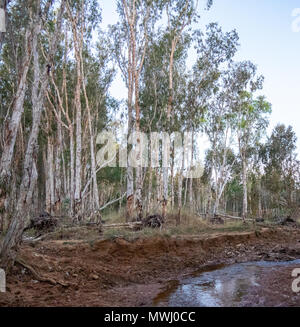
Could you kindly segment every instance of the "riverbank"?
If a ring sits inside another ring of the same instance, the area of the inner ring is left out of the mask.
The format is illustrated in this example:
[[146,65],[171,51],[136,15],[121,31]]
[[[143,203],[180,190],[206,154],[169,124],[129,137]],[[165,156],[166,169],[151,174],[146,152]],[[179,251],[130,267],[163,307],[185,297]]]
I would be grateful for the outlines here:
[[[168,287],[170,281],[179,280],[208,267],[220,264],[227,265],[243,262],[256,261],[288,261],[300,258],[300,229],[285,227],[275,228],[258,228],[254,231],[234,232],[223,232],[195,235],[156,236],[148,238],[139,238],[132,240],[126,240],[122,238],[89,241],[81,240],[57,240],[45,241],[24,245],[21,250],[19,263],[7,277],[7,293],[0,295],[0,306],[153,306],[155,298]],[[273,284],[272,280],[276,280],[276,286],[279,291],[291,286],[291,277],[287,278],[292,272],[285,271],[281,278],[276,275],[269,277],[269,284],[262,282],[267,288]],[[258,291],[252,298],[260,296]],[[286,305],[297,305],[290,304],[287,297]],[[247,305],[251,306],[251,296],[250,301]],[[253,305],[258,302],[253,300]]]

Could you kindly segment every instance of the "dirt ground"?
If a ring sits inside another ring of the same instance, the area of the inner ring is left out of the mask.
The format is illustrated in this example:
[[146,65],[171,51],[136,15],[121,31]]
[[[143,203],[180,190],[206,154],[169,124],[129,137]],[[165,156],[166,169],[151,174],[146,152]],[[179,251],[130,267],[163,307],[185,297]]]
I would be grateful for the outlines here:
[[[284,227],[282,228],[263,228],[258,232],[226,232],[209,235],[159,237],[144,239],[138,239],[130,242],[123,239],[109,240],[101,240],[93,242],[77,241],[46,241],[33,244],[24,245],[20,254],[21,261],[34,268],[42,278],[49,281],[40,281],[27,269],[18,263],[7,277],[7,293],[0,295],[0,306],[44,307],[53,306],[113,306],[153,306],[155,298],[166,286],[170,280],[178,280],[206,266],[217,264],[228,264],[260,260],[281,261],[300,259],[300,229]],[[266,289],[261,289],[260,292],[266,292],[270,284],[277,283],[280,296],[272,302],[268,303],[259,303],[260,293],[249,294],[248,301],[245,305],[300,305],[300,295],[296,298],[291,299],[290,287],[283,285],[290,276],[291,272],[287,270],[279,273],[272,272],[264,284]]]
[[292,283],[295,278],[292,278],[291,273],[294,268],[300,268],[299,266],[289,266],[291,267],[279,268],[274,268],[269,271],[267,275],[264,275],[259,278],[258,283],[264,287],[254,287],[250,288],[248,294],[243,300],[241,304],[242,306],[251,307],[300,307],[300,294],[293,292],[291,287]]

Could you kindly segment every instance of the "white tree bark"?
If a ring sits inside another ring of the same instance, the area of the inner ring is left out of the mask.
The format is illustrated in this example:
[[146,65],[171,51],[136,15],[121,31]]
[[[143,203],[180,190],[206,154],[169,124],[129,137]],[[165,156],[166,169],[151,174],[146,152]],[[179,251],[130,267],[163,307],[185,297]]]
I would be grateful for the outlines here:
[[244,222],[247,217],[248,209],[247,186],[247,164],[245,156],[243,154],[243,171],[242,175],[243,187],[243,207],[242,216],[244,220]]
[[179,175],[178,186],[178,212],[177,225],[180,225],[181,221],[182,202],[183,182],[184,166],[184,148],[182,148],[181,161],[181,167]]
[[13,157],[16,140],[17,135],[22,115],[24,111],[24,102],[25,94],[27,86],[27,77],[29,69],[32,56],[32,35],[31,26],[26,29],[25,35],[25,39],[24,56],[22,62],[22,68],[14,101],[12,111],[12,115],[7,127],[5,131],[5,142],[3,147],[3,151],[1,156],[0,167],[0,178],[4,183],[8,182],[11,174],[12,159]]
[[88,117],[88,122],[90,138],[90,145],[91,167],[91,172],[92,178],[93,184],[92,182],[93,195],[94,211],[98,211],[100,207],[99,199],[99,195],[97,181],[96,164],[95,151],[94,136],[92,124],[91,112],[88,98],[87,94],[84,80],[85,80],[83,61],[81,55],[81,61],[83,81],[83,88],[86,104],[87,113]]
[[76,140],[75,163],[75,192],[74,196],[75,216],[79,221],[81,219],[82,203],[82,185],[81,181],[82,175],[82,119],[81,96],[81,89],[83,80],[81,66],[82,51],[83,41],[83,12],[77,12],[74,18],[69,5],[68,1],[67,3],[68,15],[72,25],[72,29],[76,66],[76,84],[74,100],[75,107],[76,113]]
[[[32,127],[27,146],[23,168],[23,173],[16,210],[4,240],[1,252],[1,265],[7,268],[13,258],[12,249],[18,246],[21,241],[22,235],[28,219],[28,214],[31,207],[33,194],[36,184],[38,176],[36,166],[38,145],[37,143],[44,101],[45,94],[48,84],[48,67],[45,67],[42,76],[40,70],[38,43],[39,36],[41,29],[40,15],[37,15],[35,24],[33,40],[34,72],[34,79],[32,89]],[[51,39],[47,60],[48,63],[52,63],[57,46],[58,38],[60,34],[62,17],[64,9],[64,2],[62,2],[58,16],[56,29],[53,38]]]
[[76,156],[75,163],[75,193],[74,197],[75,201],[75,215],[80,214],[81,198],[81,178],[82,168],[81,164],[82,150],[82,123],[81,102],[80,98],[81,88],[81,79],[80,62],[76,62],[79,67],[77,69],[77,82],[75,94],[76,119],[76,153],[75,151]]
[[56,215],[60,214],[61,208],[62,186],[62,150],[63,146],[62,144],[63,140],[62,135],[61,112],[61,110],[59,110],[59,116],[60,120],[58,122],[57,138],[55,156],[55,197],[54,204],[55,202],[54,212]]
[[48,172],[47,170],[48,180],[48,186],[49,198],[50,202],[49,202],[47,210],[49,214],[53,214],[54,210],[53,212],[55,201],[55,190],[54,171],[54,149],[51,137],[48,137],[48,143],[47,160],[47,164]]
[[262,206],[262,192],[261,181],[261,177],[259,177],[258,186],[258,217],[261,218],[263,217]]

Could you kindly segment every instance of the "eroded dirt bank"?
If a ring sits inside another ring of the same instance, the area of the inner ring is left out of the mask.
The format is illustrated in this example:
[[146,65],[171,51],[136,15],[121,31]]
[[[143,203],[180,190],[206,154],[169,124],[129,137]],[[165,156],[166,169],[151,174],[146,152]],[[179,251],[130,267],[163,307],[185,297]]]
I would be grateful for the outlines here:
[[[140,239],[133,242],[129,242],[122,239],[111,240],[100,240],[92,243],[75,241],[50,241],[24,246],[20,255],[23,261],[35,269],[43,277],[57,283],[56,285],[46,282],[38,281],[29,271],[18,263],[7,279],[7,294],[0,294],[0,306],[153,306],[153,300],[168,284],[169,280],[176,280],[200,270],[204,267],[220,263],[227,264],[250,261],[265,260],[275,261],[280,260],[286,261],[300,258],[300,229],[284,228],[276,229],[262,229],[258,232],[230,233],[222,233],[211,235],[171,237],[167,238],[158,237],[149,239]],[[276,282],[280,293],[286,291],[285,297],[287,306],[290,289],[291,279],[288,272],[284,272],[282,278],[276,274],[271,273],[267,283],[272,284],[272,277]],[[259,293],[252,296],[259,297]],[[251,296],[249,302],[251,306]]]

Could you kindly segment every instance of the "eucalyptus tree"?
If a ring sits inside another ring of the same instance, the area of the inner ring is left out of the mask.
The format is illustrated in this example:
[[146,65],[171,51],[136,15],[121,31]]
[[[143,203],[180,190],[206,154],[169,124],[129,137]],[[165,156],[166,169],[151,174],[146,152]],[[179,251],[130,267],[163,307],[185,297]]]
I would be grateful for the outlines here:
[[[34,30],[34,22],[32,17],[33,13],[32,7],[22,8],[21,3],[17,2],[15,7],[11,8],[10,23],[6,36],[6,44],[2,51],[2,57],[5,64],[16,66],[11,71],[13,76],[6,82],[5,89],[8,89],[8,84],[13,89],[11,93],[12,99],[8,100],[8,108],[4,109],[7,113],[2,131],[2,152],[0,162],[0,190],[1,202],[3,206],[10,191],[8,187],[10,185],[12,172],[12,165],[17,137],[18,132],[22,116],[24,112],[24,104],[28,81],[27,80],[32,57],[32,46]],[[12,26],[16,22],[16,27],[24,29],[24,33],[20,33],[18,29],[13,29]],[[13,62],[11,55],[13,53]]]
[[[167,69],[168,65],[168,47],[164,31],[160,30],[151,32],[148,39],[149,41],[147,54],[141,76],[140,98],[141,102],[141,128],[150,135],[153,133],[158,133],[153,135],[158,135],[163,129],[163,124],[165,120],[165,112],[161,108],[166,108],[168,100],[168,73]],[[153,208],[152,198],[154,198],[156,207],[159,207],[161,196],[160,192],[161,190],[161,174],[158,165],[153,162],[157,159],[157,153],[153,154],[150,150],[150,162],[148,174],[147,212],[150,212]],[[155,140],[151,138],[149,140],[149,148],[151,149],[154,145]]]
[[[32,64],[34,35],[40,34],[40,31],[48,28],[46,21],[51,14],[53,6],[51,0],[43,2],[35,1],[31,1],[30,6],[26,7],[19,1],[14,2],[9,8],[9,23],[7,27],[7,32],[5,37],[6,41],[2,51],[1,71],[5,73],[5,78],[1,79],[1,90],[2,110],[4,114],[2,128],[2,138],[1,147],[2,153],[0,163],[0,184],[1,210],[5,209],[6,215],[9,210],[14,208],[15,204],[10,201],[13,196],[16,201],[16,168],[23,164],[21,155],[25,155],[24,148],[19,154],[18,152],[24,145],[19,146],[24,135],[26,135],[26,128],[30,128],[31,103],[32,99],[28,95],[27,91],[29,83],[29,75],[33,73],[30,69]],[[25,124],[21,123],[23,116]],[[51,57],[49,52],[46,58]]]
[[249,172],[250,170],[249,179],[249,202],[251,213],[256,215],[261,218],[263,217],[263,203],[265,186],[262,181],[265,170],[265,167],[263,161],[263,153],[265,148],[264,139],[261,139],[256,142],[249,151],[250,162],[249,163]]
[[299,166],[299,161],[297,160],[296,149],[296,145],[297,137],[291,126],[286,127],[284,124],[278,124],[273,130],[265,145],[263,153],[263,161],[265,165],[265,174],[264,178],[267,190],[271,191],[272,197],[276,200],[270,204],[274,207],[292,208],[296,202],[293,198],[293,194],[297,189],[297,177]]
[[[135,131],[137,147],[136,190],[134,197],[133,169],[132,165],[128,160],[127,175],[127,203],[126,220],[132,219],[135,202],[136,206],[138,219],[142,219],[143,213],[142,188],[143,183],[141,161],[142,157],[141,153],[140,124],[141,117],[140,108],[140,78],[144,63],[148,47],[148,43],[149,33],[159,16],[157,7],[155,1],[117,0],[117,9],[120,19],[118,23],[110,28],[113,36],[113,42],[112,46],[114,55],[120,69],[128,91],[127,103],[128,111],[128,137]],[[133,114],[135,110],[135,118]]]
[[213,180],[213,187],[215,195],[215,201],[212,213],[214,215],[218,213],[220,201],[226,186],[232,176],[232,168],[236,160],[234,153],[232,150],[234,139],[234,129],[232,125],[231,112],[230,113],[231,108],[227,106],[226,99],[226,93],[221,92],[209,107],[207,114],[205,130],[211,144],[212,160],[212,172],[211,176]]
[[213,97],[212,101],[208,104],[208,108],[205,114],[205,120],[204,129],[211,145],[211,162],[212,168],[211,173],[211,177],[213,181],[213,187],[215,195],[215,202],[213,207],[212,214],[214,215],[218,212],[220,200],[227,184],[232,175],[232,167],[235,163],[235,159],[231,149],[234,141],[234,129],[232,115],[232,108],[230,105],[230,101],[228,97],[228,89],[224,89],[220,88]]
[[96,1],[74,0],[67,0],[67,9],[68,19],[70,22],[72,33],[72,42],[74,49],[76,68],[76,84],[74,98],[74,102],[76,113],[76,144],[75,175],[75,191],[74,195],[75,211],[75,215],[79,217],[81,216],[82,197],[82,121],[83,112],[82,107],[81,94],[84,97],[86,106],[89,130],[90,136],[91,162],[93,182],[93,197],[97,209],[99,209],[99,199],[96,176],[96,165],[95,160],[93,135],[91,121],[91,111],[86,91],[85,80],[85,75],[83,61],[83,52],[84,42],[87,46],[92,32],[100,21],[99,11]]
[[[32,126],[27,145],[23,167],[23,172],[17,201],[13,217],[2,245],[1,254],[1,265],[7,267],[13,258],[12,249],[17,248],[21,240],[22,234],[27,222],[32,203],[32,199],[38,176],[37,174],[36,159],[38,147],[38,137],[40,129],[42,113],[44,108],[45,93],[49,83],[49,65],[52,66],[54,58],[61,35],[62,22],[65,8],[64,2],[62,2],[57,13],[56,22],[53,29],[51,27],[43,27],[49,32],[49,41],[47,54],[43,61],[40,57],[40,52],[43,52],[41,39],[42,25],[42,18],[40,14],[41,10],[41,2],[38,0],[35,3],[33,19],[33,39],[32,43],[33,65],[33,77],[31,98],[32,106]],[[52,6],[52,1],[48,1],[48,10],[55,10]]]
[[[169,87],[169,57],[170,43],[168,31],[161,28],[158,32],[150,34],[149,43],[149,49],[145,61],[144,69],[142,73],[141,96],[141,109],[142,117],[141,123],[144,129],[150,132],[157,132],[161,137],[161,132],[169,131],[168,135],[177,132],[184,132],[186,127],[185,115],[186,111],[186,100],[188,75],[186,71],[186,61],[191,41],[191,37],[188,33],[184,33],[178,44],[174,53],[173,64],[173,75],[174,81],[173,86],[173,90],[176,95],[173,102],[172,120],[168,123],[167,113],[166,109],[168,104],[169,98],[168,85]],[[164,162],[164,168],[155,170],[155,178],[157,190],[157,198],[158,206],[163,202],[163,198],[161,190],[161,176],[166,164],[171,164],[171,175],[167,182],[171,184],[171,203],[174,207],[175,190],[174,190],[175,158],[175,149],[174,145],[175,139],[171,136],[169,144],[169,140],[164,139],[165,143],[163,145],[170,149],[161,148],[159,152],[159,158],[161,163],[166,153],[171,153],[171,158],[168,163]],[[150,167],[149,175],[152,175],[153,171]],[[152,179],[149,176],[151,185]],[[149,185],[149,189],[153,186]]]
[[247,186],[248,168],[249,156],[252,152],[248,151],[258,142],[265,133],[268,125],[268,116],[271,112],[271,106],[262,95],[255,99],[253,97],[253,92],[262,87],[263,78],[260,76],[256,79],[256,68],[251,62],[243,62],[235,65],[233,69],[234,82],[233,83],[234,93],[237,97],[234,101],[234,108],[235,122],[239,154],[241,160],[242,166],[243,201],[243,209],[242,216],[245,221],[248,211],[248,190]]
[[[174,57],[176,49],[180,42],[185,30],[191,27],[192,23],[196,23],[199,17],[197,12],[198,8],[198,1],[190,0],[186,1],[182,0],[178,0],[174,1],[170,0],[162,0],[161,4],[163,9],[165,9],[167,20],[167,31],[170,44],[169,61],[169,95],[167,107],[167,120],[166,124],[168,129],[170,125],[173,113],[174,95]],[[168,182],[169,184],[168,177],[169,170],[166,166],[163,170],[163,190],[162,211],[163,217],[165,217],[168,200]],[[207,8],[211,8],[212,2],[211,0],[207,2]]]
[[[99,168],[96,163],[95,146],[96,135],[105,128],[106,124],[110,121],[109,111],[116,108],[116,103],[109,95],[108,91],[114,76],[114,69],[109,65],[110,59],[110,54],[107,45],[106,35],[100,33],[99,38],[99,42],[91,52],[88,43],[89,38],[84,38],[85,42],[81,53],[80,64],[83,78],[81,89],[82,121],[88,124],[83,124],[82,147],[82,164],[86,173],[81,175],[81,205],[84,210],[83,215],[88,219],[90,213],[94,215],[99,210],[101,194],[97,194],[99,191],[100,183]],[[70,50],[67,44],[62,47],[62,55],[56,68],[55,74],[51,74],[52,87],[47,96],[49,107],[48,118],[54,115],[55,119],[49,119],[57,124],[51,124],[52,128],[48,140],[55,144],[55,163],[59,159],[60,165],[55,164],[55,188],[59,187],[57,182],[60,169],[59,166],[62,166],[62,170],[64,189],[64,198],[61,200],[68,205],[70,217],[74,217],[75,169],[75,144],[74,140],[75,132],[74,128],[76,121],[76,111],[74,107],[74,92],[77,80],[76,75],[76,66],[72,57],[68,54]],[[63,143],[61,146],[57,137],[53,137],[57,126],[58,135],[60,126],[63,127]],[[61,156],[57,153],[62,146],[64,149]],[[54,173],[50,179],[54,179]]]
[[[194,129],[199,128],[205,132],[209,139],[213,153],[213,161],[216,197],[214,213],[218,210],[218,206],[229,176],[224,176],[227,163],[227,155],[229,147],[230,135],[232,120],[230,119],[231,115],[230,91],[224,84],[222,77],[223,73],[222,68],[231,62],[233,57],[237,51],[239,38],[235,30],[224,33],[217,23],[212,23],[207,26],[205,35],[197,30],[195,34],[197,41],[196,48],[198,57],[193,69],[193,75],[188,88],[188,103],[191,125]],[[219,152],[223,153],[223,160],[221,165],[217,165],[217,157]]]
[[95,213],[99,212],[100,206],[99,194],[98,189],[99,187],[97,175],[99,168],[96,163],[95,144],[96,135],[105,128],[106,124],[110,121],[109,112],[110,109],[114,110],[116,108],[117,104],[114,99],[110,96],[108,91],[115,74],[114,68],[110,68],[109,64],[111,60],[108,49],[105,35],[99,35],[100,39],[96,49],[96,54],[92,55],[87,48],[83,51],[82,62],[83,79],[85,82],[83,85],[83,93],[85,101],[86,115],[88,120],[89,134],[90,170],[91,177],[83,188],[82,195],[83,200],[87,195],[86,191],[89,184],[92,202],[89,206]]
[[[213,216],[218,214],[221,202],[222,197],[227,196],[228,189],[228,185],[236,178],[236,174],[234,168],[237,163],[237,158],[233,148],[228,146],[232,145],[228,141],[229,136],[227,135],[228,131],[226,131],[224,136],[225,140],[224,140],[215,146],[209,149],[206,154],[206,183],[208,184],[210,192],[210,206],[207,210],[206,213]],[[228,142],[225,147],[224,144]],[[226,202],[224,209],[226,209]],[[213,198],[214,200],[213,204],[212,202]]]

